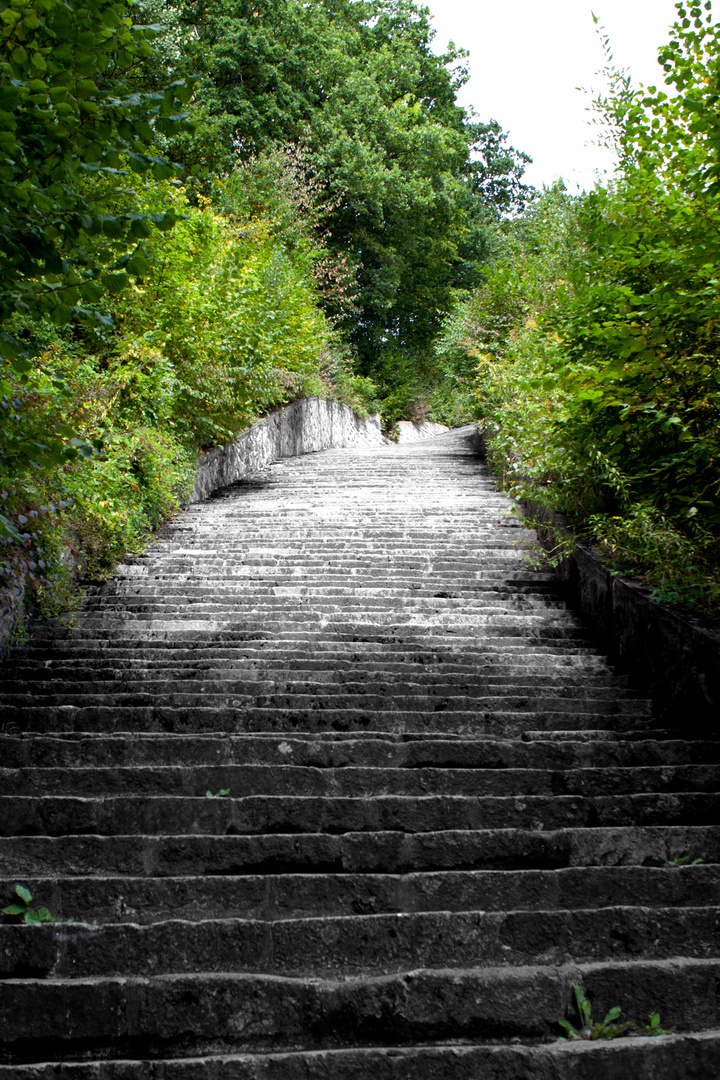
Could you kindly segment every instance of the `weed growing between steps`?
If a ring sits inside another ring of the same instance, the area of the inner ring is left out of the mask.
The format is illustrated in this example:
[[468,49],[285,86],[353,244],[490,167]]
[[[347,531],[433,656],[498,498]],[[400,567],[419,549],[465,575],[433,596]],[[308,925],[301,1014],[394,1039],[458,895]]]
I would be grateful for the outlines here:
[[647,1037],[667,1035],[669,1031],[660,1027],[660,1017],[657,1011],[652,1012],[646,1024],[639,1024],[633,1020],[618,1022],[621,1012],[620,1007],[616,1006],[610,1009],[602,1021],[593,1022],[591,1014],[592,1007],[590,1001],[586,998],[582,987],[576,985],[573,990],[580,1022],[580,1026],[576,1027],[563,1016],[557,1021],[566,1033],[558,1038],[559,1042],[589,1041],[614,1039],[627,1034],[633,1034],[639,1037]]
[[16,920],[26,925],[40,925],[48,923],[63,923],[69,925],[78,925],[84,927],[97,927],[97,920],[90,923],[60,916],[52,915],[47,908],[43,907],[36,910],[31,909],[32,893],[24,886],[17,884],[14,891],[19,900],[1,909],[1,913],[12,921]]
[[686,865],[693,866],[702,864],[703,862],[702,858],[695,858],[690,861],[690,855],[681,856],[671,859],[667,856],[666,852],[662,851],[660,856],[666,868],[678,868]]

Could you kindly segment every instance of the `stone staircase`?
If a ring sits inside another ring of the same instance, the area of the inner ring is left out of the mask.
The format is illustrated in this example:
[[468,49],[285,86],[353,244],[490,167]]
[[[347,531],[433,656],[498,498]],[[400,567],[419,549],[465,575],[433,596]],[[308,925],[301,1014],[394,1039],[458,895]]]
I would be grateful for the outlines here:
[[[188,511],[164,530],[147,554],[127,560],[114,580],[92,591],[72,627],[44,626],[2,666],[3,704],[0,714],[0,902],[10,904],[16,883],[63,921],[39,926],[0,925],[0,1077],[22,1080],[605,1080],[709,1080],[719,1075],[720,744],[654,725],[650,707],[610,667],[560,600],[551,573],[528,569],[521,556],[528,538],[476,458],[467,428],[417,445],[324,453],[295,458]],[[559,1015],[576,1021],[571,992],[582,985],[600,1020],[613,1005],[642,1022],[657,1008],[671,1036],[557,1045]]]

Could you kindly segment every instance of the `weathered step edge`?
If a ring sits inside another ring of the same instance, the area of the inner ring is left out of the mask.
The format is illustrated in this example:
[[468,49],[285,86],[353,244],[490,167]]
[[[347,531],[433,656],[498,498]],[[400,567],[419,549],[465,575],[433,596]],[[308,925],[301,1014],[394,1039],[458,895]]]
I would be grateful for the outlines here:
[[159,1080],[345,1080],[477,1080],[581,1080],[613,1080],[632,1076],[634,1080],[656,1080],[660,1077],[705,1080],[714,1076],[720,1047],[720,1030],[697,1034],[644,1039],[623,1038],[612,1042],[579,1043],[532,1046],[513,1045],[491,1046],[464,1044],[413,1048],[389,1047],[250,1055],[214,1056],[149,1062],[145,1060],[119,1060],[0,1066],[0,1080],[138,1080],[141,1076]]
[[135,1057],[139,1052],[148,1059],[218,1054],[390,1046],[473,1041],[477,1044],[545,1043],[559,1035],[558,1017],[571,1015],[571,986],[582,985],[593,1004],[614,1003],[624,1015],[644,1022],[654,1008],[677,1034],[717,1030],[720,1019],[715,995],[720,961],[675,959],[652,962],[618,962],[564,965],[550,970],[541,967],[415,970],[386,976],[331,981],[234,974],[175,975],[144,978],[13,980],[0,983],[2,1061],[8,1064],[28,1064],[48,1059],[72,1061],[86,1055],[90,1038],[93,1057]]

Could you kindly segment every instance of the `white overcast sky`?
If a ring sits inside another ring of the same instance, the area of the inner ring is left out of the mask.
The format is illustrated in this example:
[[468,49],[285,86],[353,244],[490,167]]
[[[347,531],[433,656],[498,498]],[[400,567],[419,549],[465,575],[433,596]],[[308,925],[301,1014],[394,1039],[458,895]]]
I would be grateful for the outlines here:
[[[450,39],[470,52],[470,79],[459,95],[460,104],[474,106],[481,120],[496,119],[509,135],[509,143],[534,158],[524,177],[538,187],[562,176],[571,190],[592,187],[597,170],[607,169],[610,159],[608,153],[590,145],[595,136],[588,123],[590,99],[576,87],[601,89],[604,83],[597,73],[605,64],[592,16],[594,11],[610,37],[616,66],[629,69],[634,84],[661,85],[663,72],[657,63],[657,49],[668,40],[668,30],[676,18],[675,0],[433,0],[417,0],[430,9],[436,33],[434,48],[441,53]],[[720,0],[715,0],[715,17]]]

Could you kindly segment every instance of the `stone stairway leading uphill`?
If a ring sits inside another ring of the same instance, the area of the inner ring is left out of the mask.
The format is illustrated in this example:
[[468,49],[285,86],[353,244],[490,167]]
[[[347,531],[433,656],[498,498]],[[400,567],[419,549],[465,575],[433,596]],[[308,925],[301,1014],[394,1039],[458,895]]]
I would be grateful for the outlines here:
[[[0,1078],[27,1080],[396,1080],[710,1080],[718,1075],[720,868],[720,745],[654,727],[650,709],[611,669],[558,598],[551,574],[528,570],[519,554],[526,537],[473,454],[467,429],[415,446],[329,452],[294,459],[179,516],[144,556],[127,561],[115,579],[92,593],[72,628],[41,628],[3,667],[0,871],[3,906],[19,883],[63,922],[0,926]],[[582,985],[600,1020],[612,1005],[643,1022],[655,1008],[673,1036],[557,1046],[559,1015],[575,1020],[571,989]]]

